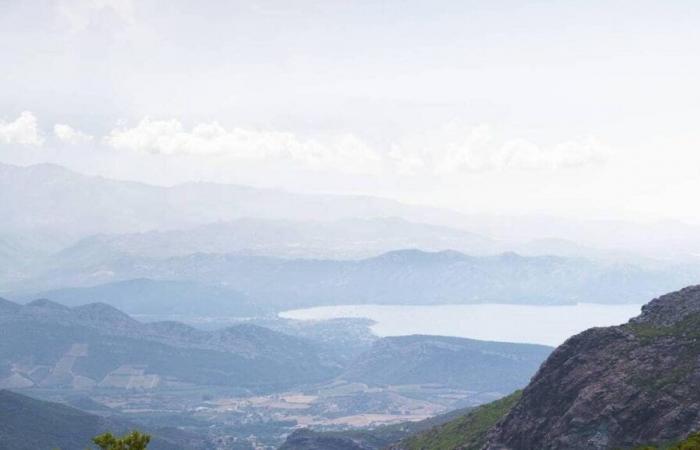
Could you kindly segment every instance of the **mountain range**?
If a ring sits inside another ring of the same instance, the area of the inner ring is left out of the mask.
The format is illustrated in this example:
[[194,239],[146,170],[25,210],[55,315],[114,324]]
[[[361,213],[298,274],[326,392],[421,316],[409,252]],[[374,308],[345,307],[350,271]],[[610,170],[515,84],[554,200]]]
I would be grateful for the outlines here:
[[[691,283],[700,276],[700,267],[693,265],[677,265],[653,269],[625,263],[604,263],[585,259],[550,256],[528,257],[510,253],[493,256],[476,257],[453,251],[425,252],[418,250],[402,250],[360,260],[289,259],[233,254],[196,254],[159,259],[127,255],[92,259],[87,264],[82,260],[58,259],[34,278],[20,285],[25,290],[39,287],[90,286],[142,278],[164,281],[177,280],[222,287],[239,292],[261,308],[288,309],[298,307],[347,304],[449,304],[484,303],[567,304],[579,302],[624,303],[655,296]],[[125,285],[111,284],[103,289],[111,292],[105,298],[113,298],[115,290],[126,289]]]
[[459,218],[458,214],[435,208],[413,206],[375,197],[292,193],[280,190],[210,183],[189,183],[166,187],[83,175],[55,165],[43,164],[24,167],[0,164],[0,215],[5,218],[0,225],[0,234],[52,236],[59,243],[101,233],[130,233],[157,230],[170,230],[244,218],[299,220],[335,220],[349,218],[400,217],[413,221],[433,223],[455,221]]
[[162,186],[84,175],[56,165],[44,164],[26,166],[0,165],[0,213],[4,219],[0,224],[0,259],[19,250],[21,258],[46,256],[74,245],[82,239],[93,238],[88,244],[121,251],[173,256],[182,252],[247,252],[258,255],[311,258],[361,258],[404,248],[418,248],[429,251],[451,249],[477,255],[514,251],[526,255],[554,255],[641,261],[642,256],[676,260],[693,260],[700,249],[698,226],[672,222],[639,223],[618,221],[565,219],[538,215],[512,216],[464,214],[440,208],[406,204],[394,200],[365,196],[293,193],[281,190],[211,183],[188,183],[172,186]]
[[411,248],[435,251],[451,249],[478,255],[497,253],[506,249],[504,245],[492,239],[460,229],[410,221],[399,217],[348,218],[328,220],[291,220],[256,218],[252,217],[205,224],[190,228],[169,230],[156,230],[138,233],[93,235],[81,240],[57,253],[56,258],[87,261],[96,256],[109,255],[113,257],[120,255],[160,258],[180,256],[197,253],[235,253],[251,255],[289,258],[342,259],[353,259],[366,258],[390,251]]
[[23,306],[4,300],[0,304],[0,388],[25,388],[29,387],[83,389],[103,388],[138,389],[202,385],[231,386],[244,389],[269,389],[330,379],[341,371],[336,362],[323,360],[318,349],[312,342],[253,325],[242,324],[214,331],[202,331],[177,322],[141,323],[111,306],[95,303],[70,308],[48,300],[36,300]]
[[[561,222],[559,228],[539,233],[520,233],[521,228],[540,229],[541,222],[525,218],[494,220],[371,197],[289,193],[285,191],[208,183],[191,183],[167,187],[87,176],[53,165],[18,166],[0,165],[0,280],[3,295],[24,299],[31,295],[66,288],[89,287],[118,282],[127,283],[99,288],[120,307],[124,293],[139,288],[137,280],[196,283],[183,287],[177,313],[187,310],[199,297],[212,296],[223,313],[248,314],[277,309],[345,303],[430,304],[488,302],[524,303],[629,302],[652,296],[695,282],[700,274],[700,264],[690,256],[659,261],[636,255],[632,244],[621,244],[614,252],[590,246],[591,240],[571,241],[577,230],[589,228],[601,236],[602,225]],[[694,228],[669,226],[669,242],[692,253]],[[141,293],[156,305],[173,292],[172,286],[152,286]],[[632,235],[640,241],[646,228],[622,224],[609,225],[625,231],[619,242]],[[229,296],[237,308],[226,307]],[[654,237],[665,236],[656,226]],[[93,294],[72,292],[76,297]]]

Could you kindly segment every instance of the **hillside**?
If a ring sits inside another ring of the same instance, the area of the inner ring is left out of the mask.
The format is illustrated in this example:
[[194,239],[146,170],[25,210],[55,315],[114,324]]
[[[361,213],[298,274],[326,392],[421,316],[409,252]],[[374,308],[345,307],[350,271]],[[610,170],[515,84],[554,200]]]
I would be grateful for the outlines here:
[[349,381],[361,382],[370,385],[388,385],[433,384],[461,388],[478,392],[497,392],[505,394],[526,385],[532,376],[551,351],[550,347],[536,345],[490,342],[454,337],[413,335],[378,339],[370,349],[353,362],[341,377]]
[[410,437],[390,446],[390,450],[480,450],[485,442],[488,431],[512,409],[521,396],[521,390],[495,401],[478,407],[463,416]]
[[193,282],[164,280],[153,280],[140,278],[84,287],[55,289],[34,294],[29,298],[47,298],[68,306],[78,306],[98,301],[108,304],[129,314],[161,316],[233,316],[244,317],[263,314],[266,310],[253,302],[243,294],[229,288]]
[[[0,450],[38,450],[60,448],[65,450],[82,449],[89,447],[94,436],[108,431],[119,434],[140,428],[135,424],[111,419],[107,419],[60,404],[35,399],[5,390],[0,390]],[[156,450],[204,449],[211,448],[203,439],[182,432],[164,431],[160,433],[156,430],[145,430],[153,436],[149,449]]]
[[105,304],[90,304],[71,308],[46,300],[37,300],[20,307],[4,301],[0,319],[0,387],[15,388],[33,387],[86,389],[103,388],[132,389],[152,389],[192,385],[216,385],[255,389],[277,388],[293,384],[329,379],[339,373],[335,363],[324,361],[315,345],[308,340],[297,338],[254,325],[239,325],[213,331],[203,331],[175,322],[140,323],[118,310]]
[[685,285],[700,274],[700,268],[692,266],[674,266],[661,269],[647,269],[630,264],[597,262],[584,259],[549,256],[526,257],[511,253],[494,256],[476,257],[453,251],[427,252],[416,250],[401,250],[359,260],[289,259],[233,254],[195,254],[162,259],[123,255],[115,259],[99,258],[88,261],[64,259],[54,261],[32,280],[23,283],[23,289],[36,291],[38,286],[81,286],[142,278],[157,280],[183,280],[211,285],[222,285],[242,293],[255,303],[280,309],[335,304],[451,304],[499,302],[503,303],[562,304],[580,302],[624,303],[654,296]]
[[554,351],[524,391],[521,399],[508,415],[490,432],[485,449],[591,449],[630,448],[641,445],[660,445],[679,440],[700,429],[700,367],[698,363],[700,356],[700,285],[656,298],[644,307],[641,315],[620,326],[591,329],[571,338]]

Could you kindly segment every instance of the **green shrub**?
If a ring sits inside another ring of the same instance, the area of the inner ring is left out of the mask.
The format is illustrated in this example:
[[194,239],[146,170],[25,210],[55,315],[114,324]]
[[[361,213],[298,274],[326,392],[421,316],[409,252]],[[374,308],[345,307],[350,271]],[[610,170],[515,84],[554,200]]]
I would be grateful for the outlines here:
[[132,432],[121,437],[116,437],[110,433],[105,433],[94,438],[93,439],[93,443],[97,445],[102,450],[146,450],[151,438],[148,434],[143,434],[137,431],[132,431]]

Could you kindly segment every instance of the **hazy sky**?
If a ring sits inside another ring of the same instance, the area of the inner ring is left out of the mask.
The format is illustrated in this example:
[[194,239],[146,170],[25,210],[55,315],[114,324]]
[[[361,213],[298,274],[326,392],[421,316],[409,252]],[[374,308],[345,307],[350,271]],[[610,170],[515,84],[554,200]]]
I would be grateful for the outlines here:
[[697,1],[313,1],[152,1],[148,0],[22,1],[0,0],[0,162],[19,164],[54,162],[88,173],[165,184],[188,180],[210,180],[309,191],[365,193],[455,208],[466,212],[535,213],[576,216],[700,220],[695,198],[700,189],[700,7]]

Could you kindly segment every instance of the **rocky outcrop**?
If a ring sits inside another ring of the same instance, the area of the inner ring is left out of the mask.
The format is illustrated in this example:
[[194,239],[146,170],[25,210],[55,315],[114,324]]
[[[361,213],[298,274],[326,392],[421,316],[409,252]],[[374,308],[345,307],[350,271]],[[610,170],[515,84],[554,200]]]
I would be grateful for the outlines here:
[[660,444],[682,439],[700,428],[700,285],[657,298],[644,307],[640,316],[621,326],[591,329],[571,338],[553,352],[526,388],[521,399],[506,417],[491,430],[484,448],[489,450],[622,449],[644,444]]

